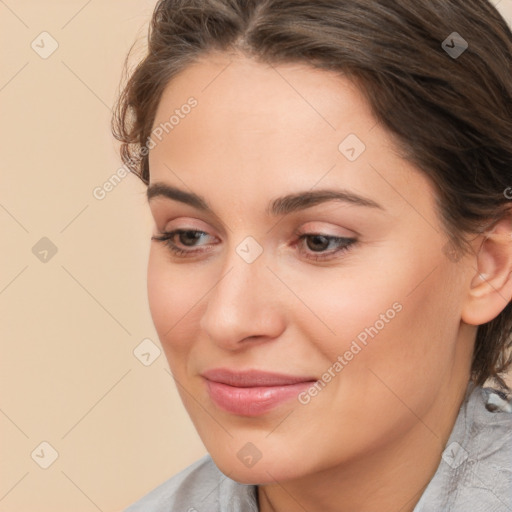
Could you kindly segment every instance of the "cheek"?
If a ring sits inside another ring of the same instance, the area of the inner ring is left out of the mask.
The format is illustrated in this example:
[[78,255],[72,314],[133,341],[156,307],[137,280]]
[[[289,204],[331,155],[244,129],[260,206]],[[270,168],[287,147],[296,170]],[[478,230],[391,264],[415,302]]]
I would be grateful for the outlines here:
[[[441,260],[429,257],[422,260],[417,254],[400,260],[398,271],[392,273],[391,268],[396,268],[396,258],[380,258],[380,270],[376,271],[370,266],[360,266],[356,276],[351,276],[351,270],[343,270],[337,279],[327,276],[310,280],[302,276],[301,291],[304,301],[324,322],[300,320],[304,335],[315,341],[317,349],[322,351],[325,366],[317,368],[327,385],[312,399],[310,412],[311,417],[323,410],[332,411],[332,421],[324,421],[325,451],[333,450],[327,444],[342,431],[351,437],[354,446],[372,442],[377,443],[387,435],[392,436],[411,425],[430,408],[441,387],[449,382],[451,373],[456,364],[456,347],[459,324],[457,284],[450,275],[454,271]],[[336,334],[329,333],[323,323],[327,324]]]
[[335,268],[313,268],[281,272],[281,277],[284,282],[292,284],[294,293],[301,301],[288,300],[293,304],[292,321],[300,324],[300,328],[306,339],[317,340],[316,346],[323,354],[326,360],[332,362],[350,348],[352,342],[356,339],[361,347],[369,346],[372,339],[382,338],[403,312],[404,294],[400,290],[408,288],[409,278],[402,273],[395,273],[386,268],[382,258],[377,266],[368,261],[358,261],[354,258]]
[[423,258],[418,248],[414,254],[404,252],[397,257],[397,251],[381,252],[378,261],[361,263],[336,270],[289,276],[289,280],[297,285],[295,290],[312,312],[305,315],[295,315],[295,320],[301,322],[303,332],[311,339],[323,340],[316,345],[323,354],[325,361],[331,364],[346,353],[348,361],[346,376],[351,375],[358,380],[358,387],[365,382],[371,387],[372,376],[368,369],[374,368],[398,385],[402,385],[404,381],[417,382],[421,379],[438,379],[453,361],[460,318],[460,297],[457,291],[460,287],[452,276],[454,270],[441,258],[425,253]]
[[157,247],[152,247],[149,255],[147,279],[148,302],[153,322],[161,343],[169,359],[169,354],[177,355],[190,346],[191,333],[190,326],[195,324],[200,306],[199,302],[204,293],[200,283],[188,272],[182,271],[179,265],[171,264],[166,256],[165,251]]

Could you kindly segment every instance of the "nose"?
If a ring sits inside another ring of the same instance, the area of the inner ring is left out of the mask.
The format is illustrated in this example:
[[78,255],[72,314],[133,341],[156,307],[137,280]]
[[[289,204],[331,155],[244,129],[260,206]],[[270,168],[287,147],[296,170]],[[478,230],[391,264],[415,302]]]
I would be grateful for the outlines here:
[[250,263],[243,260],[233,248],[229,257],[226,261],[216,283],[206,297],[207,304],[200,321],[200,327],[213,343],[226,350],[235,351],[246,347],[247,342],[263,342],[278,337],[284,328],[285,322],[284,313],[286,309],[279,305],[280,296],[278,288],[283,286],[267,266],[268,262],[263,253],[254,261]]

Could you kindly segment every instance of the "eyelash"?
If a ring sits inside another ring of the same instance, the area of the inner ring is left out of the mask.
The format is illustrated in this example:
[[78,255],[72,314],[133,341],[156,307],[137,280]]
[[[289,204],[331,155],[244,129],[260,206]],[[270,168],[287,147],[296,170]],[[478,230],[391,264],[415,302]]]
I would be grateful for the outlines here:
[[[329,259],[333,259],[333,255],[338,255],[350,250],[357,240],[353,238],[330,236],[318,233],[305,233],[297,232],[296,235],[299,239],[298,242],[310,237],[321,237],[327,239],[329,242],[334,241],[343,245],[333,251],[314,256],[308,255],[304,257],[314,261],[323,261]],[[187,233],[198,233],[207,235],[208,234],[200,230],[186,229],[177,229],[172,231],[160,233],[160,236],[152,236],[151,239],[165,244],[175,256],[185,258],[201,253],[207,252],[207,250],[185,250],[178,247],[172,240],[176,235]]]

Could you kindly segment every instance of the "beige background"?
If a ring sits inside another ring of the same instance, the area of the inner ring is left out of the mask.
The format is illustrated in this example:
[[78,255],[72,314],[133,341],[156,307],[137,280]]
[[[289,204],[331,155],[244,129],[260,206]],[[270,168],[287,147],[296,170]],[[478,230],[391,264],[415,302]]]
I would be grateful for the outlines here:
[[[2,46],[0,74],[0,101],[2,161],[0,191],[1,264],[0,269],[0,332],[2,343],[0,394],[0,512],[114,512],[122,509],[206,452],[181,404],[151,322],[146,295],[146,265],[151,225],[143,184],[130,174],[100,201],[93,196],[93,189],[104,184],[121,166],[110,131],[110,109],[115,99],[125,55],[135,38],[142,44],[155,0],[98,1],[0,0],[0,35]],[[500,0],[498,7],[512,25],[512,0]],[[58,49],[46,56],[57,43]]]

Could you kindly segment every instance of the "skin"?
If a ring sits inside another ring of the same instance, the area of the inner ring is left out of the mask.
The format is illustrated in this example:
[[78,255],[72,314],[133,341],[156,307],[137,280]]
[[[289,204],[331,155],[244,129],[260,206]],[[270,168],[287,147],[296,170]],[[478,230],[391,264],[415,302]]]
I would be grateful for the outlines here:
[[[169,83],[160,101],[154,124],[155,128],[193,95],[199,104],[150,150],[150,185],[161,182],[203,196],[213,208],[213,214],[158,195],[148,202],[155,222],[153,235],[179,228],[206,232],[195,243],[175,237],[173,241],[184,250],[208,249],[207,253],[174,257],[164,242],[152,240],[148,270],[148,290],[151,315],[184,404],[207,449],[222,472],[242,483],[259,484],[260,511],[412,511],[437,467],[467,387],[477,325],[493,319],[504,307],[511,294],[510,273],[512,265],[500,241],[510,234],[510,223],[497,224],[493,236],[473,238],[474,252],[456,261],[446,256],[447,238],[435,207],[435,191],[428,179],[395,151],[392,138],[375,119],[357,87],[345,77],[299,64],[265,65],[236,54],[219,53],[192,64]],[[397,302],[402,308],[306,406],[294,399],[258,417],[239,416],[219,409],[209,397],[201,372],[210,368],[254,369],[320,378],[349,347],[354,339]],[[379,203],[380,209],[333,200],[276,218],[266,214],[267,203],[278,196],[323,188],[344,189]],[[297,232],[356,238],[357,242],[346,251],[334,254],[335,242],[319,250],[331,258],[315,262],[315,240],[298,240]],[[365,143],[367,149],[352,163],[337,148],[350,133]],[[264,252],[249,264],[235,250],[248,235],[254,238]],[[236,454],[248,441],[255,445],[263,457],[251,468],[242,464]]]

